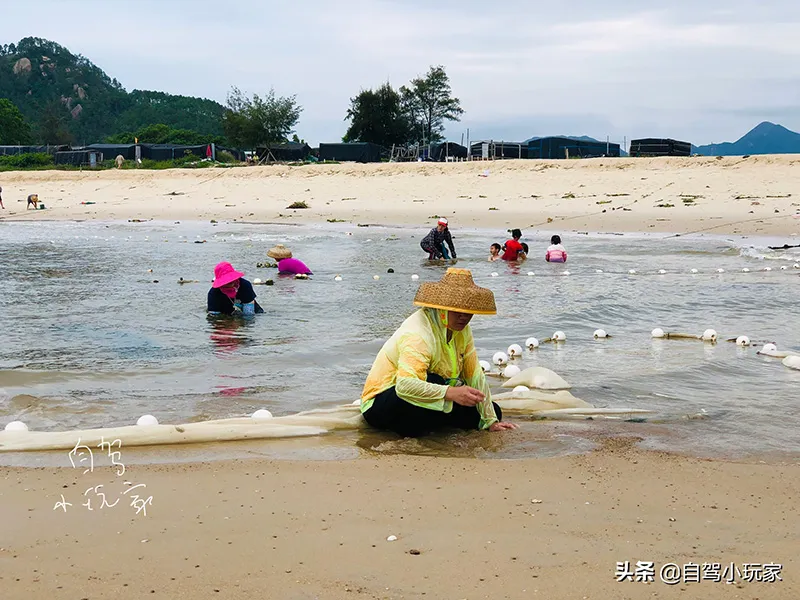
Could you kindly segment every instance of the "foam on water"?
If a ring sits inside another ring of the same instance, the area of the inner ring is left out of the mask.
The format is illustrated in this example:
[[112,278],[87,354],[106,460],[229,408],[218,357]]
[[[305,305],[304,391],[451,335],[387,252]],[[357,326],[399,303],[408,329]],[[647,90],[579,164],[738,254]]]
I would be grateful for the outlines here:
[[[8,300],[0,316],[0,423],[23,420],[35,431],[130,425],[145,413],[166,424],[250,414],[261,407],[279,415],[350,402],[359,396],[371,362],[384,341],[410,312],[418,281],[438,280],[446,265],[429,265],[418,245],[424,229],[368,227],[150,223],[0,223],[0,274]],[[770,251],[765,248],[793,240],[732,239],[728,236],[584,235],[560,232],[571,257],[567,265],[547,264],[542,257],[552,232],[525,231],[531,259],[519,266],[486,262],[489,244],[503,239],[504,231],[464,230],[453,225],[460,266],[472,269],[476,282],[494,290],[500,314],[472,319],[479,357],[486,360],[533,335],[543,340],[559,329],[568,336],[565,344],[546,344],[514,361],[521,367],[545,365],[572,383],[574,395],[598,406],[658,410],[660,423],[569,423],[568,442],[533,443],[544,432],[562,431],[567,425],[526,424],[516,441],[474,447],[476,453],[493,451],[504,456],[547,455],[586,445],[569,440],[604,429],[637,434],[651,447],[715,456],[735,456],[794,451],[800,446],[800,416],[795,409],[800,373],[783,367],[779,360],[756,355],[757,347],[650,338],[654,327],[700,335],[707,327],[717,331],[721,340],[746,335],[752,340],[776,341],[781,349],[800,351],[800,326],[796,314],[797,270],[760,270]],[[207,318],[204,302],[215,263],[228,259],[249,278],[275,279],[275,286],[255,286],[267,314],[246,320]],[[274,243],[284,243],[316,273],[308,282],[278,277],[274,269],[256,269]],[[392,452],[391,437],[376,433],[370,445]],[[420,452],[446,452],[449,443],[422,445]],[[592,336],[598,327],[614,333],[600,345]],[[201,283],[177,285],[179,277]],[[683,418],[706,410],[703,419]],[[470,452],[467,441],[456,453]]]

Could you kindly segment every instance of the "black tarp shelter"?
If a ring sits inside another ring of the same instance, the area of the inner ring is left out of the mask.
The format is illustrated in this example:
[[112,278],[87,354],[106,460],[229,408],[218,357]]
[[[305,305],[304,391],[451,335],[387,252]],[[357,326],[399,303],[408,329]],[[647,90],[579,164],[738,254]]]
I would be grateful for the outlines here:
[[264,147],[256,148],[256,153],[260,160],[265,161],[269,161],[288,162],[305,160],[312,152],[311,147],[305,143],[288,142],[283,144],[274,144]]
[[620,157],[620,145],[593,140],[576,139],[561,137],[544,137],[528,141],[528,158],[537,159],[593,158],[606,156],[615,157]]
[[103,160],[115,160],[118,155],[122,155],[127,160],[135,160],[135,144],[90,144],[81,150],[92,150],[100,152],[103,154]]
[[474,158],[484,158],[492,160],[497,159],[524,159],[528,158],[528,146],[524,143],[484,140],[472,143],[470,149],[471,156]]
[[635,157],[672,156],[691,156],[691,143],[670,139],[648,138],[631,140],[630,152],[630,156]]
[[448,157],[452,157],[456,159],[467,159],[469,150],[466,147],[454,142],[444,142],[431,144],[428,156],[429,160],[442,162],[446,161]]
[[141,158],[157,161],[166,161],[184,158],[190,154],[199,159],[206,158],[210,152],[210,145],[206,144],[198,145],[153,144],[140,144],[141,148]]
[[363,163],[374,162],[380,162],[384,151],[383,147],[379,145],[367,142],[358,142],[356,143],[321,143],[319,147],[319,154],[320,160],[325,160],[345,162],[359,162]]
[[30,146],[0,145],[0,155],[17,155],[33,153],[39,153],[54,154],[57,152],[70,150],[70,147],[66,145],[50,145]]
[[101,152],[92,150],[72,150],[70,151],[59,151],[54,154],[54,164],[59,165],[88,166],[95,166],[105,158]]

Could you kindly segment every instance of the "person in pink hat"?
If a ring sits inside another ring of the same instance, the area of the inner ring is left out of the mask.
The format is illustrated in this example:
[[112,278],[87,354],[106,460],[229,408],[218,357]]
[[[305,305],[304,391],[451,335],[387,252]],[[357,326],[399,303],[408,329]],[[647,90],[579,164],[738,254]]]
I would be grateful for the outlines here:
[[[457,257],[451,235],[446,218],[440,218],[437,223],[437,226],[431,229],[429,233],[421,240],[420,245],[423,250],[429,254],[429,260],[441,259],[450,260],[452,255],[452,259],[456,259]],[[449,245],[450,253],[449,255],[445,244]]]
[[256,301],[256,296],[252,284],[244,278],[244,274],[235,270],[229,262],[220,262],[214,269],[215,277],[207,298],[207,309],[209,313],[231,315],[237,312],[246,315],[265,312]]

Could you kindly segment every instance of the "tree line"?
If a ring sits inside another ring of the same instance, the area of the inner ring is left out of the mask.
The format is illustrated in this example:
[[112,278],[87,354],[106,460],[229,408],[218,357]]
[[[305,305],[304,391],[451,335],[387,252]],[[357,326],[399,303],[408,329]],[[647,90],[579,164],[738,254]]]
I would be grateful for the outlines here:
[[[31,48],[44,55],[31,74],[21,74],[9,89],[9,96],[21,99],[24,89],[36,89],[35,103],[26,106],[27,114],[0,92],[0,144],[18,145],[41,144],[71,144],[76,142],[71,121],[79,121],[85,117],[70,119],[60,103],[47,100],[45,83],[58,91],[79,88],[74,70],[80,68],[95,84],[89,93],[94,95],[101,82],[118,107],[123,97],[126,111],[115,120],[116,133],[96,139],[80,140],[85,142],[130,143],[170,143],[192,145],[211,143],[249,149],[298,140],[295,131],[303,110],[296,96],[278,96],[272,88],[266,95],[246,94],[235,86],[229,92],[224,106],[209,100],[136,90],[128,95],[116,80],[112,80],[83,57],[73,55],[57,44],[36,38],[25,38],[26,54],[33,56]],[[458,98],[453,96],[449,79],[443,66],[430,66],[427,73],[396,89],[387,82],[374,89],[363,89],[351,100],[344,119],[349,123],[343,142],[369,142],[388,147],[430,143],[442,140],[446,121],[458,121],[464,112]],[[48,69],[53,60],[44,61],[50,57],[69,59],[72,68]],[[17,60],[19,47],[0,47],[0,57]],[[25,81],[41,73],[46,83]],[[97,128],[97,121],[89,130],[77,129],[85,134]],[[113,126],[108,119],[101,119],[107,129]],[[93,107],[87,97],[82,105]]]

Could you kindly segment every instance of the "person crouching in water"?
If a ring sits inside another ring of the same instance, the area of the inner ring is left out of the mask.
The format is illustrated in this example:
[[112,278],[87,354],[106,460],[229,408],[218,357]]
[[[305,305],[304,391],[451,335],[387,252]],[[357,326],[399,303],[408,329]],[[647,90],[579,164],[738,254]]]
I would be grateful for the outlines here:
[[563,263],[567,262],[567,253],[564,247],[561,243],[561,239],[559,235],[553,235],[551,238],[551,244],[547,249],[545,258],[547,262]]
[[252,284],[243,277],[243,273],[236,271],[229,262],[220,262],[214,269],[215,278],[207,297],[207,309],[209,313],[231,315],[237,312],[244,315],[251,315],[265,312],[256,301],[256,296]]
[[469,322],[475,314],[497,314],[493,291],[475,285],[470,270],[450,268],[439,282],[427,282],[420,285],[413,303],[421,308],[407,318],[383,346],[374,361],[362,391],[361,412],[368,424],[379,429],[389,430],[406,437],[417,437],[433,431],[449,428],[496,431],[516,429],[517,425],[503,421],[501,408],[491,401],[491,393],[484,373],[479,363]]
[[301,261],[293,257],[292,251],[288,248],[281,244],[277,244],[267,252],[267,256],[276,260],[279,274],[304,275],[311,275],[313,274],[307,266]]
[[[423,250],[429,254],[429,260],[444,258],[446,260],[450,260],[452,254],[452,259],[456,259],[457,257],[448,224],[447,218],[440,218],[436,227],[432,228],[428,234],[421,240],[420,245]],[[445,244],[449,247],[450,251],[449,255]]]

